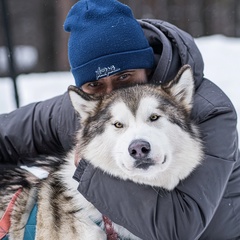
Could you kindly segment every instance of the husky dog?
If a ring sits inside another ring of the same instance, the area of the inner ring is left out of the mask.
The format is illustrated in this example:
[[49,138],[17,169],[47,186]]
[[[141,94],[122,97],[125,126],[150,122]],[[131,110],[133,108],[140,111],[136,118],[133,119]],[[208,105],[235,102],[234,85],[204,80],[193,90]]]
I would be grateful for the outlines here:
[[[202,145],[198,129],[190,117],[193,102],[194,86],[194,80],[190,67],[186,65],[182,67],[176,77],[166,85],[159,86],[148,84],[139,85],[117,90],[105,96],[97,97],[86,94],[82,90],[72,86],[69,87],[69,95],[75,109],[80,115],[81,128],[77,134],[77,144],[65,158],[45,157],[37,160],[35,166],[46,172],[48,176],[37,177],[32,168],[25,167],[8,170],[4,170],[0,179],[1,194],[0,199],[0,214],[3,213],[14,192],[21,187],[22,191],[16,201],[11,216],[10,239],[22,239],[26,222],[35,200],[38,206],[36,233],[35,239],[77,239],[86,240],[107,239],[101,213],[80,194],[77,190],[78,183],[71,178],[75,170],[74,159],[75,154],[89,162],[95,167],[101,169],[105,172],[118,178],[131,180],[139,184],[144,184],[163,188],[170,191],[176,187],[180,181],[186,178],[201,162],[203,155]],[[122,227],[114,224],[114,228],[120,238],[139,239]]]

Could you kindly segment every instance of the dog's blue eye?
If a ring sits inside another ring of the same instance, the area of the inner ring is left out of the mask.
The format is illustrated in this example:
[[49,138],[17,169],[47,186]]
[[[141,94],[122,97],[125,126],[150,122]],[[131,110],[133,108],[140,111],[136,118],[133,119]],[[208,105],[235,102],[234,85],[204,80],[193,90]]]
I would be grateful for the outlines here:
[[160,116],[156,114],[153,114],[149,117],[150,121],[154,121],[158,120]]
[[123,124],[119,122],[115,122],[113,125],[117,128],[123,128]]

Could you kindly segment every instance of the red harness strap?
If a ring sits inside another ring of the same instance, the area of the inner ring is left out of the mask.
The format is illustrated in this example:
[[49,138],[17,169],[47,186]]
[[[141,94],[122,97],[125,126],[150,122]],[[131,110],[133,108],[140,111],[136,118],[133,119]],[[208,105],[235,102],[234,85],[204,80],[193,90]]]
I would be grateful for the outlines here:
[[107,240],[117,240],[118,238],[118,236],[114,229],[112,225],[112,221],[107,217],[106,216],[102,216],[104,222],[105,230],[107,236]]
[[17,198],[22,191],[21,187],[13,196],[9,204],[8,205],[6,210],[0,221],[0,239],[1,239],[5,236],[6,236],[9,231],[10,225],[11,224],[10,221],[11,213],[13,209],[15,202]]

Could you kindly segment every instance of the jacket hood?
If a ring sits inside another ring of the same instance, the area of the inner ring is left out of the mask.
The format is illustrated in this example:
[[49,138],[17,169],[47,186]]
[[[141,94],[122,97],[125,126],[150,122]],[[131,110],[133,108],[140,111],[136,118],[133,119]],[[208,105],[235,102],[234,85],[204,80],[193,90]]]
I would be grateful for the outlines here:
[[171,24],[167,22],[161,20],[145,19],[141,19],[143,20],[138,20],[143,29],[145,35],[154,51],[155,56],[156,66],[155,70],[152,76],[152,82],[157,83],[164,83],[169,81],[173,79],[176,75],[182,65],[189,64],[192,68],[195,81],[195,87],[197,88],[200,84],[202,82],[204,65],[201,53],[196,45],[192,36],[182,30]]

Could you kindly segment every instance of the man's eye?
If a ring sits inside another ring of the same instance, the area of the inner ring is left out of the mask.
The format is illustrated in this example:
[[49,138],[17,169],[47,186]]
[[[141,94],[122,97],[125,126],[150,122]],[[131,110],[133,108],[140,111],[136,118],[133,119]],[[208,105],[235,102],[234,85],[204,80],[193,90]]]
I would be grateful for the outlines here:
[[128,73],[124,74],[123,74],[119,76],[119,80],[123,80],[127,79],[130,75],[131,74],[126,74]]
[[90,87],[99,87],[101,84],[100,83],[96,81],[97,82],[92,82],[87,85]]

